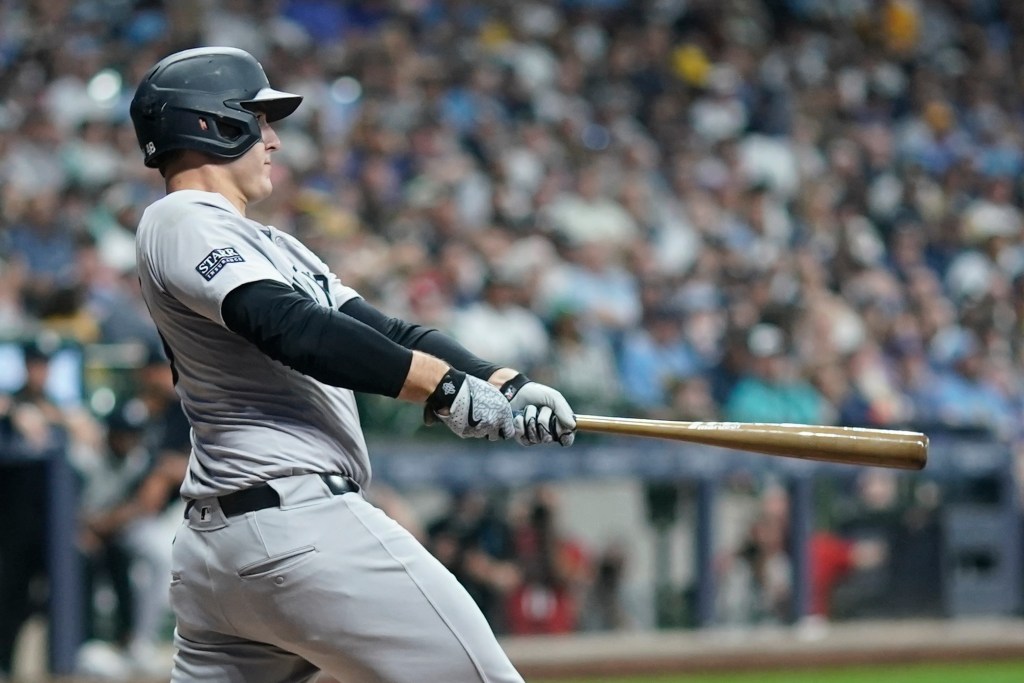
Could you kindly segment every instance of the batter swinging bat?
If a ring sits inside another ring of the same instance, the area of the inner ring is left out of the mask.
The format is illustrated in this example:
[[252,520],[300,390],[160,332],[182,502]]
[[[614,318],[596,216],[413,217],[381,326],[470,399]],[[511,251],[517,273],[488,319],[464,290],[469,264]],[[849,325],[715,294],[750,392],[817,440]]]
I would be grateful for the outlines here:
[[692,422],[576,415],[577,430],[621,435],[651,437],[698,443],[726,448],[809,460],[912,470],[921,470],[927,462],[928,437],[922,433],[909,431],[780,423]]

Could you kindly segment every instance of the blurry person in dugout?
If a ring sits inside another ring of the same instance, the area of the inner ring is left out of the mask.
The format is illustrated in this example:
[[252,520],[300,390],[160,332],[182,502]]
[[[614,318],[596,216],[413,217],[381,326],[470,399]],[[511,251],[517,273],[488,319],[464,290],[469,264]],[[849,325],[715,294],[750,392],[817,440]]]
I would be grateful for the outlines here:
[[[108,421],[108,465],[117,472],[93,478],[99,498],[85,517],[83,540],[87,549],[106,548],[104,555],[127,562],[131,569],[125,600],[132,608],[121,615],[131,626],[118,634],[128,649],[128,659],[134,670],[147,674],[154,661],[154,651],[165,638],[164,627],[170,615],[166,581],[171,569],[171,548],[175,532],[184,515],[184,504],[178,493],[185,474],[190,450],[189,427],[174,389],[170,365],[158,347],[150,347],[136,375],[137,395],[115,410]],[[120,486],[111,488],[110,482],[120,480]]]
[[25,621],[45,603],[46,596],[48,499],[48,466],[54,459],[68,457],[71,447],[91,448],[99,443],[99,431],[84,411],[59,407],[47,393],[53,355],[60,349],[60,338],[41,336],[22,345],[26,377],[21,387],[12,393],[0,396],[0,514],[4,521],[0,526],[0,676],[11,674],[16,639]]
[[578,628],[582,600],[591,583],[592,576],[591,558],[582,544],[559,529],[557,492],[552,486],[540,486],[536,490],[523,517],[513,525],[513,541],[523,577],[522,583],[508,594],[506,601],[506,615],[510,635],[570,633]]

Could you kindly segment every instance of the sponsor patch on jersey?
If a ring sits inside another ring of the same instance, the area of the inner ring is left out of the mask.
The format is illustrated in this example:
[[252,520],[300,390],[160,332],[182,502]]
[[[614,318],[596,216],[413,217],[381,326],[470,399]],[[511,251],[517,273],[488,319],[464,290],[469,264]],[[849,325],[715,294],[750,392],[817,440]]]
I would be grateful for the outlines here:
[[232,247],[225,247],[212,250],[194,269],[208,281],[211,281],[227,264],[234,263],[243,262],[244,258]]

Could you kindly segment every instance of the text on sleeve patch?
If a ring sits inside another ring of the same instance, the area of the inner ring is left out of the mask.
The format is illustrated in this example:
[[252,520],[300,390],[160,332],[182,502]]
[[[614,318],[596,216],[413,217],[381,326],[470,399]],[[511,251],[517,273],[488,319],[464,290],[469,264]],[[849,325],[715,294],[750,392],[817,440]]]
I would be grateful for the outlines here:
[[240,255],[234,247],[225,247],[212,250],[194,269],[208,281],[212,280],[223,268],[226,265],[232,263],[243,262],[244,258]]

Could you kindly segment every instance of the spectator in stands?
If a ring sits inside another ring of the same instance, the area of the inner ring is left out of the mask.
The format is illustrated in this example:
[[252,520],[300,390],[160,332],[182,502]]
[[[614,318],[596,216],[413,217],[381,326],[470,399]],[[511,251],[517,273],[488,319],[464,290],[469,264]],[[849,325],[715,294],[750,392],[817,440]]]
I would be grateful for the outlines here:
[[550,380],[553,386],[559,386],[565,396],[581,411],[590,411],[600,414],[614,414],[616,408],[623,404],[623,397],[618,377],[618,368],[612,348],[605,337],[591,330],[584,329],[575,310],[568,308],[554,312],[552,323],[552,346],[547,360],[537,371],[538,381]]
[[93,239],[86,235],[79,239],[76,251],[76,286],[81,295],[79,316],[86,319],[78,326],[82,330],[88,325],[92,337],[81,340],[87,342],[138,344],[143,343],[157,343],[156,329],[138,295],[138,279],[134,269],[134,254],[131,267],[125,270],[118,270],[107,264],[101,250]]
[[620,355],[620,373],[624,396],[629,403],[643,411],[652,411],[669,403],[669,391],[673,382],[695,375],[702,370],[698,357],[683,336],[683,313],[664,303],[656,303],[645,312],[642,326],[625,334]]
[[663,419],[667,419],[687,421],[721,421],[721,409],[713,396],[711,384],[704,375],[694,375],[678,379],[670,383],[669,390],[671,401],[669,408],[663,415]]
[[840,499],[836,509],[836,533],[848,542],[876,547],[882,556],[880,561],[864,567],[834,588],[830,596],[830,614],[838,618],[884,616],[891,613],[892,603],[899,598],[895,594],[892,574],[902,552],[899,544],[902,534],[904,508],[900,500],[896,477],[891,471],[879,469],[866,469],[856,480],[852,495]]
[[919,409],[918,418],[926,423],[939,424],[961,429],[980,429],[999,437],[1007,437],[1015,427],[1013,407],[992,381],[986,369],[989,361],[979,340],[973,332],[960,328],[951,328],[933,338],[933,359],[939,369],[919,397]]
[[790,357],[783,331],[777,326],[767,323],[760,323],[752,328],[747,337],[747,346],[751,359],[748,371],[733,388],[724,407],[725,416],[729,421],[752,422],[785,422],[809,424],[821,424],[826,416],[826,404],[821,394],[800,375],[800,366]]
[[514,635],[570,633],[579,626],[581,600],[592,581],[590,559],[581,545],[559,529],[555,493],[551,487],[540,487],[536,491],[524,518],[513,526],[513,535],[516,560],[522,572],[522,581],[508,596],[506,602],[506,616],[510,633]]
[[839,363],[825,363],[814,369],[811,380],[813,385],[827,402],[827,414],[823,416],[826,423],[848,426],[866,426],[871,424],[869,403],[852,381],[845,367]]
[[719,579],[716,600],[716,619],[720,624],[735,625],[783,623],[790,618],[793,581],[791,562],[787,546],[789,517],[788,497],[782,486],[769,482],[761,495],[758,513],[751,522],[744,540],[735,553],[719,560]]
[[740,380],[746,373],[751,360],[747,342],[748,333],[741,329],[731,328],[724,333],[720,361],[709,369],[708,374],[712,396],[718,406],[723,406]]
[[[67,179],[59,151],[60,133],[46,112],[31,101],[18,101],[19,92],[14,91],[14,114],[16,118],[18,135],[13,137],[0,164],[0,177],[4,181],[6,199],[17,209],[24,207],[25,203],[35,197],[44,197],[44,202],[52,198],[58,198],[65,187]],[[34,66],[29,59],[19,66]],[[60,207],[56,205],[54,212],[58,211]],[[60,259],[55,262],[60,267]]]
[[[903,428],[915,420],[913,399],[898,373],[895,357],[902,353],[897,348],[909,349],[917,343],[908,338],[901,341],[896,340],[894,331],[887,336],[894,348],[887,353],[874,338],[866,339],[846,360],[845,367],[851,386],[845,395],[847,400],[853,402],[846,405],[851,420],[856,419],[859,408],[858,403],[862,398],[866,403],[865,425],[886,428]],[[841,418],[839,424],[849,424]]]
[[856,572],[873,570],[885,561],[888,548],[883,542],[875,539],[850,540],[829,531],[818,531],[811,536],[809,548],[811,605],[809,609],[810,615],[827,619],[832,616],[832,595],[837,590],[841,590],[844,583],[855,578]]
[[538,315],[522,305],[523,283],[511,274],[499,270],[489,273],[483,284],[482,299],[456,312],[451,322],[449,332],[472,352],[485,354],[495,362],[510,367],[522,368],[524,372],[531,373],[547,357],[550,340],[548,333]]
[[623,334],[640,321],[642,311],[637,278],[622,265],[622,254],[611,244],[595,239],[589,239],[583,242],[567,246],[567,262],[546,275],[538,287],[542,300],[539,304],[548,316],[556,310],[571,308],[576,312],[585,332],[602,335],[615,348],[621,344]]
[[516,561],[512,532],[507,522],[498,513],[497,506],[486,498],[482,491],[458,491],[452,498],[450,509],[427,526],[428,548],[455,575],[475,600],[496,632],[503,633],[508,629],[505,613],[505,597],[521,582],[521,570]]
[[629,551],[622,543],[612,543],[602,551],[595,561],[593,581],[581,610],[580,629],[590,631],[620,631],[631,627],[635,624],[624,603],[623,584],[628,563]]
[[575,244],[598,242],[622,249],[630,244],[639,234],[638,228],[632,216],[605,191],[601,168],[596,165],[587,165],[578,171],[575,191],[559,195],[547,209],[547,218],[555,234],[565,242]]
[[36,315],[43,315],[49,303],[59,289],[72,283],[74,271],[75,235],[73,229],[61,215],[62,211],[61,195],[56,190],[26,197],[19,220],[9,228],[6,237],[10,254],[23,262],[29,274],[26,290],[27,298]]

